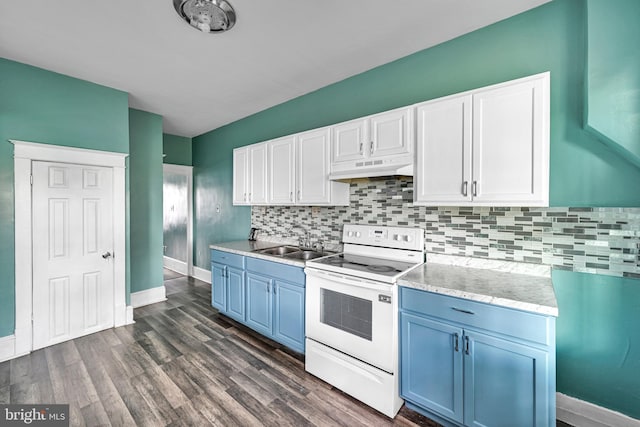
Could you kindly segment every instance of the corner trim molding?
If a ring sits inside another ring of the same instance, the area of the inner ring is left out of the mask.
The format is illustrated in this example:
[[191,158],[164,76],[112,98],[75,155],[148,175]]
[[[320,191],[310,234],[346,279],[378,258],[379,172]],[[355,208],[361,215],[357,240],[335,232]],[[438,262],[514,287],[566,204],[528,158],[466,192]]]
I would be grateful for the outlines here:
[[211,272],[208,270],[198,267],[194,266],[193,271],[194,272],[193,277],[197,279],[205,282],[209,284],[211,284]]
[[586,427],[602,427],[609,426],[632,427],[640,427],[640,420],[635,419],[615,411],[560,393],[556,393],[556,413],[557,419],[571,425]]
[[167,300],[165,287],[162,285],[157,287],[152,288],[141,291],[131,293],[130,298],[132,308],[136,308],[160,302]]

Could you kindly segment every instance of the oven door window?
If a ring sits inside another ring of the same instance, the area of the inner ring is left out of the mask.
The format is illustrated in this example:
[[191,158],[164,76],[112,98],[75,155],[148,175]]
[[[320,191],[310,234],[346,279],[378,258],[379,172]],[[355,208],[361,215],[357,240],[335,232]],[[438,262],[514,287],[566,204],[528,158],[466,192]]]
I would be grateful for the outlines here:
[[325,324],[365,339],[372,342],[372,301],[326,289],[321,288],[321,308],[320,319],[321,323]]

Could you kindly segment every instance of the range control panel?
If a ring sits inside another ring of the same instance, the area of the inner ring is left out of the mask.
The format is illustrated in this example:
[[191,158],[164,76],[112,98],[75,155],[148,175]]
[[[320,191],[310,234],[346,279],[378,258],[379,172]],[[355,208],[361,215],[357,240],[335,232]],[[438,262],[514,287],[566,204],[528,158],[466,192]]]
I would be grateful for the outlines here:
[[343,243],[351,243],[372,246],[423,251],[424,246],[424,230],[419,228],[394,227],[363,225],[345,224],[343,230]]

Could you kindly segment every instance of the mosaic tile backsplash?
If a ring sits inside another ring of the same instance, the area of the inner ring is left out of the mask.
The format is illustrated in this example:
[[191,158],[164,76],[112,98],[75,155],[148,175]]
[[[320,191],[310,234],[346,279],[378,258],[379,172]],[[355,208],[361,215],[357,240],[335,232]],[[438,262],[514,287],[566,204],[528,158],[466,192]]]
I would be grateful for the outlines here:
[[343,224],[347,223],[418,227],[424,228],[426,237],[425,248],[427,252],[549,265],[558,269],[627,277],[640,278],[640,208],[571,208],[427,207],[413,205],[413,181],[411,177],[367,179],[352,180],[350,190],[350,207],[300,207],[296,206],[252,207],[252,226],[260,228],[263,237],[298,238],[303,235],[302,229],[292,227],[297,224],[309,231],[312,241],[321,240],[328,246],[339,245]]

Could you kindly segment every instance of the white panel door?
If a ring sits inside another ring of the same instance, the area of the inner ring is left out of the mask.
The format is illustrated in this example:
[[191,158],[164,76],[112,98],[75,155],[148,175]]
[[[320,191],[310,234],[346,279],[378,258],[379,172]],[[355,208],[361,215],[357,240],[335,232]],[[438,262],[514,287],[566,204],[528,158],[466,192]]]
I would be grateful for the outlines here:
[[33,350],[88,334],[114,326],[114,266],[112,261],[114,241],[113,234],[113,176],[111,168],[43,162],[33,162],[33,187],[32,191],[33,219]]
[[382,157],[390,155],[404,154],[408,154],[413,152],[411,133],[411,108],[403,108],[375,115],[370,117],[371,127],[371,141],[368,148],[370,157]]
[[548,111],[549,82],[547,73],[539,77],[476,92],[473,96],[473,112],[474,116],[473,135],[473,182],[474,201],[481,203],[508,203],[512,205],[543,206],[548,205]]
[[269,175],[269,203],[273,205],[290,205],[295,203],[295,146],[296,136],[290,136],[268,142],[269,152],[269,163],[268,167]]
[[329,145],[330,132],[328,127],[321,129],[315,130],[303,133],[298,135],[298,141],[296,150],[297,162],[297,204],[326,204],[330,203],[330,189],[328,177],[330,164]]
[[233,149],[233,205],[249,205],[248,192],[248,149],[244,147],[242,148]]
[[424,204],[431,204],[436,206],[453,202],[468,202],[472,199],[470,186],[471,172],[471,159],[472,99],[471,95],[467,95],[428,102],[417,107],[417,168],[415,172],[415,201]]
[[332,163],[364,159],[368,149],[369,151],[371,141],[369,137],[369,121],[366,119],[355,120],[335,125],[332,128],[333,133],[332,144]]
[[267,143],[249,145],[249,164],[250,164],[248,177],[249,179],[249,202],[252,204],[267,204],[267,198],[268,181],[267,176]]

